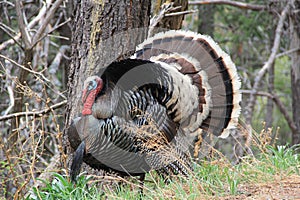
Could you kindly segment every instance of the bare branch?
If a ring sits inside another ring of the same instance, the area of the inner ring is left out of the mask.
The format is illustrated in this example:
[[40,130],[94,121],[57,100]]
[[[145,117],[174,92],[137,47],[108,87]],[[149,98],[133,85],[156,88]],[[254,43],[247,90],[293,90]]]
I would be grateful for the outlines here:
[[258,73],[254,81],[254,84],[252,89],[252,93],[250,94],[249,101],[248,105],[246,109],[246,122],[247,124],[251,124],[253,111],[256,100],[256,94],[258,90],[261,81],[267,71],[272,65],[274,62],[276,58],[276,54],[278,50],[280,43],[281,35],[283,27],[284,22],[286,18],[288,11],[290,7],[290,1],[285,7],[281,13],[276,29],[275,37],[272,49],[271,50],[271,54],[268,59],[268,60],[261,69]]
[[[36,41],[36,43],[40,42],[42,40],[51,33],[60,27],[71,21],[71,20],[69,17],[68,19],[60,24],[59,24],[52,28],[49,32],[45,33],[41,36],[40,36],[39,40]],[[65,39],[67,40],[70,39],[62,36],[52,36],[54,37],[62,39]]]
[[49,67],[49,73],[52,74],[56,74],[56,70],[57,71],[60,64],[62,58],[65,52],[66,51],[70,49],[71,48],[67,45],[62,45],[59,49],[59,50],[56,55],[54,59]]
[[55,13],[55,12],[59,7],[63,1],[64,0],[58,0],[54,2],[50,9],[47,13],[47,14],[45,18],[42,22],[40,27],[37,31],[37,32],[34,36],[32,44],[32,47],[36,45],[40,39],[41,35],[44,33],[45,29],[48,25],[50,21]]
[[184,11],[172,13],[165,14],[166,17],[176,16],[180,15],[184,15],[194,13],[198,11],[199,10],[187,10],[189,11]]
[[0,121],[2,121],[10,119],[16,117],[28,116],[41,115],[47,114],[47,113],[52,111],[53,110],[57,109],[63,106],[67,103],[67,100],[65,100],[61,102],[53,105],[49,107],[42,110],[36,111],[31,111],[15,113],[3,116],[0,117]]
[[294,122],[291,117],[290,117],[288,112],[285,108],[285,105],[280,101],[279,97],[275,94],[273,94],[273,99],[276,104],[281,112],[284,116],[289,126],[293,133],[297,132],[297,128]]
[[290,116],[285,106],[276,94],[272,94],[267,92],[263,92],[259,91],[255,93],[251,90],[241,90],[241,93],[244,94],[248,94],[258,96],[264,96],[269,98],[272,99],[277,106],[280,111],[283,115],[287,122],[289,126],[293,133],[297,131],[297,129],[296,125]]
[[248,9],[257,11],[266,10],[268,9],[268,7],[264,5],[260,5],[252,4],[241,2],[229,0],[202,0],[198,1],[191,1],[190,0],[189,5],[195,5],[212,4],[224,4],[228,5],[233,6],[244,9]]
[[22,38],[25,44],[26,49],[31,47],[31,42],[29,34],[26,28],[25,24],[23,20],[23,16],[21,6],[21,1],[16,0],[16,11],[18,19],[18,23]]
[[9,107],[5,110],[4,115],[7,115],[14,106],[15,102],[14,104],[15,100],[14,102],[14,95],[13,91],[12,86],[8,85],[7,88],[8,93],[9,95],[10,103]]
[[[11,36],[11,38],[13,41],[14,42],[21,48],[23,48],[21,44],[16,40],[16,36],[13,36],[10,32],[9,33],[6,29],[10,28],[8,27],[4,24],[0,22],[0,27],[10,38]],[[1,51],[1,47],[0,46],[0,49]],[[1,46],[3,44],[0,45]]]
[[[40,10],[39,14],[28,24],[27,28],[30,29],[38,23],[38,21],[40,21],[42,17],[47,11],[45,4]],[[0,45],[0,51],[1,51],[7,47],[8,46],[13,44],[20,39],[21,35],[21,33],[18,33],[16,36],[11,39],[10,39],[6,41],[1,44]]]
[[153,34],[154,29],[162,20],[167,12],[169,12],[174,9],[173,4],[174,3],[171,3],[163,7],[160,11],[158,15],[153,16],[150,20],[149,30],[148,33],[148,37],[151,37]]
[[20,38],[21,34],[19,32],[18,35],[17,35],[11,39],[10,39],[6,41],[1,44],[0,45],[0,51],[1,51],[6,48],[6,47],[15,43],[15,41],[16,41]]
[[291,49],[287,51],[277,54],[276,57],[277,58],[290,54],[294,53],[298,51],[300,51],[300,48],[293,48],[295,49]]
[[70,48],[70,47],[66,45],[62,45],[56,55],[54,59],[48,69],[49,73],[51,76],[52,81],[53,85],[60,86],[61,86],[61,84],[57,77],[57,71],[61,62],[62,59],[65,53],[65,51],[69,50]]
[[155,15],[151,18],[150,23],[148,34],[148,37],[151,37],[154,33],[154,28],[159,26],[160,23],[163,23],[164,18],[167,17],[175,17],[188,14],[193,13],[198,11],[196,10],[192,10],[186,11],[186,10],[175,12],[177,10],[183,10],[182,5],[181,5],[174,7],[174,2],[168,2],[170,3],[166,3],[161,6],[160,9],[159,13]]
[[37,72],[29,69],[22,65],[21,65],[13,60],[7,57],[0,54],[0,57],[5,59],[6,60],[19,67],[22,68],[22,69],[27,71],[37,76],[38,78],[39,76],[43,79],[48,82],[50,82],[41,72]]
[[[273,99],[273,95],[267,92],[259,91],[254,95],[261,96],[263,96]],[[242,94],[250,94],[248,95],[253,94],[254,94],[252,90],[240,90]]]

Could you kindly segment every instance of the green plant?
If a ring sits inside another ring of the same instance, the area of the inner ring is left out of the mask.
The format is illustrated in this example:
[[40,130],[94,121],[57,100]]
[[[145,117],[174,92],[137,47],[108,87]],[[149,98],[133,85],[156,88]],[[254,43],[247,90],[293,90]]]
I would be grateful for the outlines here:
[[46,186],[40,189],[39,189],[35,187],[34,186],[30,192],[31,193],[26,199],[30,200],[43,199],[55,200],[56,199],[96,199],[101,196],[101,191],[100,194],[92,184],[88,189],[87,185],[90,178],[91,177],[79,176],[76,185],[70,182],[69,181],[65,175],[57,174],[59,173],[55,173],[53,174],[54,178],[52,182],[50,182],[46,180],[42,180],[40,179],[45,185]]

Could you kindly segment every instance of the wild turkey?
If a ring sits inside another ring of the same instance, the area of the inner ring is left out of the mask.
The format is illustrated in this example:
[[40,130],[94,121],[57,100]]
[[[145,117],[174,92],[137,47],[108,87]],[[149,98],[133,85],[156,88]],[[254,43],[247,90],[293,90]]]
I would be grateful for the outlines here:
[[122,175],[142,176],[151,170],[156,170],[163,173],[179,173],[187,175],[190,168],[188,149],[197,133],[201,129],[220,137],[227,137],[230,129],[234,128],[240,112],[241,95],[239,91],[240,83],[235,66],[231,60],[210,37],[186,31],[168,31],[154,36],[138,46],[135,53],[130,59],[114,62],[94,76],[89,77],[85,80],[82,98],[83,107],[82,116],[75,119],[68,131],[69,140],[72,147],[76,150],[70,172],[71,178],[74,182],[83,161],[94,168],[115,171]]

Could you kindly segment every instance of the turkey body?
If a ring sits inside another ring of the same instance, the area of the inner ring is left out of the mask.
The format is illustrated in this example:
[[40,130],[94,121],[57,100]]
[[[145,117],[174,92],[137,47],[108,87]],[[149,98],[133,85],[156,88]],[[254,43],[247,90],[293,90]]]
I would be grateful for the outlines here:
[[123,175],[142,175],[151,170],[156,170],[167,174],[176,173],[187,175],[191,167],[188,149],[191,145],[196,133],[201,129],[220,137],[227,137],[230,129],[234,128],[240,111],[239,103],[242,97],[239,92],[240,82],[235,67],[228,55],[224,53],[214,41],[208,37],[190,32],[178,31],[170,31],[164,33],[160,33],[146,41],[137,47],[135,55],[130,59],[114,62],[95,75],[85,80],[82,98],[83,107],[82,116],[74,119],[68,131],[69,140],[72,147],[76,150],[70,172],[72,180],[75,180],[83,161],[97,169],[111,170]]

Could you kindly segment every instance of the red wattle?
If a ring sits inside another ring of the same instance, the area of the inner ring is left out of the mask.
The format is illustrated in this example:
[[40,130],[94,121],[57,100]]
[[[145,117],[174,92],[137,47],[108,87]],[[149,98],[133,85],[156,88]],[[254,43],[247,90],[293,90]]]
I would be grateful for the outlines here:
[[82,115],[91,115],[92,114],[92,110],[87,108],[84,108],[82,111]]
[[92,107],[95,100],[96,95],[97,91],[94,90],[90,92],[85,100],[83,107],[82,114],[84,115],[88,115],[92,114]]

